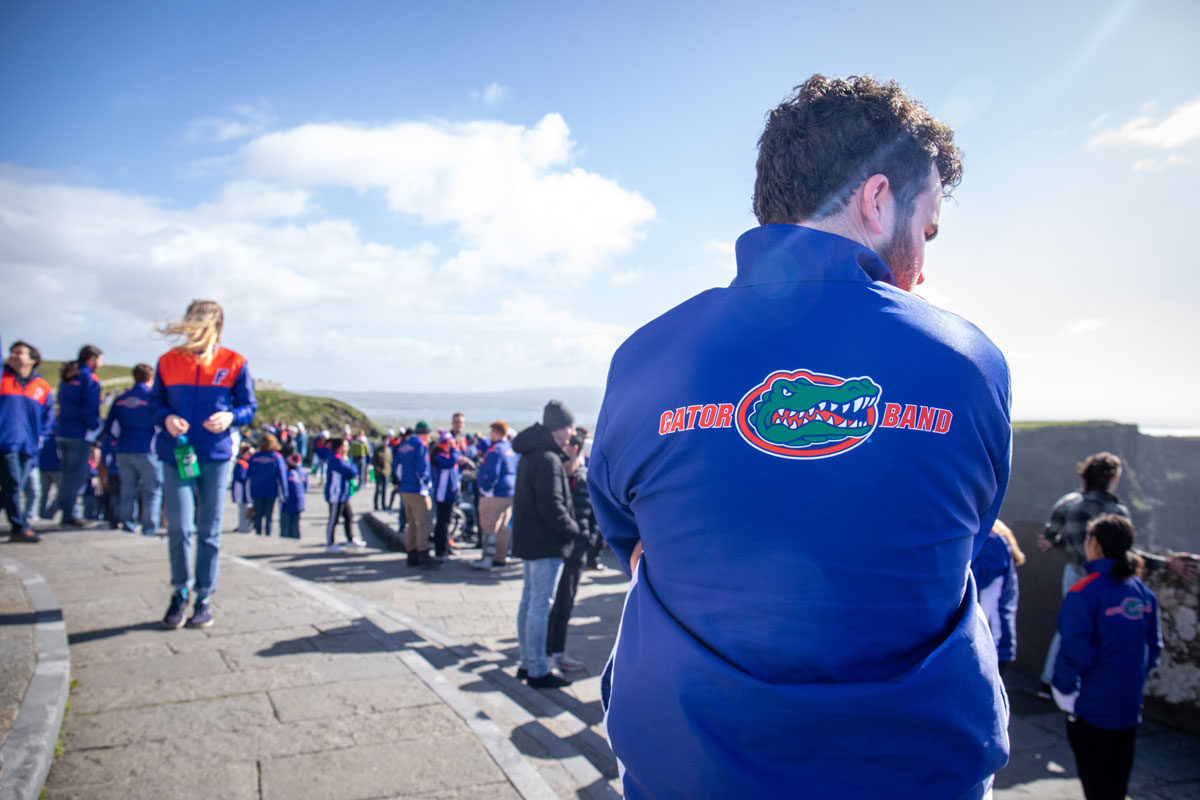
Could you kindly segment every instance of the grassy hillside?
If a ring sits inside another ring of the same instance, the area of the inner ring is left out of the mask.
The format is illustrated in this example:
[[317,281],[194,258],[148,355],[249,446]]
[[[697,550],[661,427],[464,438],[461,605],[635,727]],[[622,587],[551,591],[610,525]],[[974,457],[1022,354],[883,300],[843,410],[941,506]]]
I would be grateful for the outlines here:
[[[64,362],[59,360],[44,359],[37,368],[37,372],[55,388],[58,384],[62,366]],[[104,365],[96,372],[101,381],[105,381],[116,378],[127,379],[128,383],[132,384],[131,366],[117,365]]]
[[343,402],[333,399],[294,394],[283,390],[256,390],[259,407],[252,425],[258,427],[277,419],[289,425],[301,420],[312,434],[325,428],[338,435],[348,423],[355,434],[361,429],[366,431],[369,436],[377,436],[380,432],[361,411]]

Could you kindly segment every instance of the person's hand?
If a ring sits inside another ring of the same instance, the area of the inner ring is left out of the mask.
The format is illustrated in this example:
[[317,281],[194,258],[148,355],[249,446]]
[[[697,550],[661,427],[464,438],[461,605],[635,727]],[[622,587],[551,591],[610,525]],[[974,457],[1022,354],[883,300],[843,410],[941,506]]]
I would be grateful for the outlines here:
[[165,428],[167,433],[176,438],[183,434],[186,434],[190,427],[189,423],[181,417],[172,413],[165,419]]
[[630,566],[631,574],[636,572],[638,563],[642,555],[643,549],[641,541],[638,541],[635,545],[630,558]]
[[1039,537],[1037,540],[1037,546],[1041,552],[1047,552],[1052,549],[1053,545],[1049,540],[1044,537]]
[[1187,553],[1173,553],[1168,560],[1168,565],[1171,570],[1186,580],[1194,579],[1200,571],[1200,565],[1196,555]]
[[228,429],[232,423],[233,419],[233,413],[226,411],[219,411],[214,413],[203,423],[203,427],[211,433],[220,433]]

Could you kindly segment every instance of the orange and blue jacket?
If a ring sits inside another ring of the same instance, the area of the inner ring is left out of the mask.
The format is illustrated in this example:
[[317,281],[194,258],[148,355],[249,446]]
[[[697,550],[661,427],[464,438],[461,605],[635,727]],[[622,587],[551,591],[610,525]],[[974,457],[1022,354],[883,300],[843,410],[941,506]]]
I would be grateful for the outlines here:
[[[176,347],[159,358],[150,398],[154,424],[160,429],[155,435],[155,454],[169,464],[174,463],[174,450],[177,445],[176,439],[165,431],[165,421],[172,413],[188,421],[187,442],[194,448],[199,462],[229,461],[233,455],[230,429],[247,425],[253,419],[257,406],[252,380],[244,356],[225,348],[219,348],[209,363],[205,365],[198,355]],[[232,412],[233,418],[230,428],[217,434],[206,430],[202,425],[212,414],[220,411]]]
[[36,372],[32,372],[28,378],[22,379],[6,364],[0,379],[0,452],[16,452],[32,455],[40,453],[42,439],[50,435],[54,420],[54,406],[52,390],[48,382]]

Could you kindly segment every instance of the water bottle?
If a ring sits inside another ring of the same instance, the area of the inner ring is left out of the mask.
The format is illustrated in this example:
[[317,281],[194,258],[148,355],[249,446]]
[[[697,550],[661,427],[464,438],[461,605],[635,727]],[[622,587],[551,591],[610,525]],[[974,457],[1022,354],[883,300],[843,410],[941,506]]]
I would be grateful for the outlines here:
[[197,477],[200,472],[197,457],[194,449],[188,442],[186,433],[178,437],[174,453],[179,476],[185,480]]

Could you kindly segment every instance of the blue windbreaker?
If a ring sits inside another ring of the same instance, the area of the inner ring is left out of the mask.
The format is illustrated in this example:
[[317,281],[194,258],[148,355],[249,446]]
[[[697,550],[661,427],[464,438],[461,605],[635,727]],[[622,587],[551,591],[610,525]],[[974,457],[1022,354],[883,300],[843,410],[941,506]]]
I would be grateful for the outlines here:
[[505,498],[513,496],[516,477],[517,454],[513,450],[510,441],[500,440],[489,447],[477,475],[477,484],[481,496]]
[[150,403],[150,386],[146,384],[135,384],[132,388],[123,393],[113,402],[105,422],[103,436],[117,436],[117,453],[150,454],[152,441],[154,434],[154,424]]
[[289,467],[287,473],[286,496],[281,507],[281,513],[299,513],[304,511],[306,507],[306,495],[309,483],[309,479],[307,471],[301,468]]
[[446,502],[457,501],[459,494],[459,486],[461,479],[461,472],[458,466],[458,460],[461,455],[460,451],[452,442],[440,444],[434,448],[431,457],[431,476],[433,499],[439,502]]
[[982,548],[971,564],[978,590],[979,602],[996,645],[998,662],[1010,662],[1015,660],[1016,650],[1016,620],[1019,592],[1016,570],[1011,550],[1007,541],[997,533],[990,532]]
[[428,447],[418,434],[411,434],[396,449],[393,470],[399,477],[399,487],[401,492],[429,494],[431,485],[431,477]]
[[644,547],[601,687],[609,742],[623,766],[624,797],[860,798],[981,798],[1008,755],[1008,708],[990,633],[978,609],[969,565],[997,516],[1009,478],[1011,437],[1008,368],[999,350],[973,325],[895,287],[891,271],[874,252],[848,239],[799,226],[767,225],[747,232],[737,242],[737,276],[728,288],[705,291],[639,329],[614,354],[591,455],[588,485],[600,529],[624,565],[638,541]]
[[272,451],[260,451],[254,453],[248,460],[247,474],[250,498],[259,498],[276,497],[282,499],[286,498],[287,472],[287,465],[280,453]]
[[[211,434],[202,424],[216,411],[228,411],[234,415],[230,428],[243,427],[253,419],[257,406],[252,380],[244,357],[226,348],[218,348],[210,363],[204,364],[197,355],[176,347],[159,358],[150,395],[151,406],[155,425],[164,429],[166,417],[175,414],[185,419],[190,426],[186,435],[200,462],[228,461],[233,457],[231,429]],[[168,467],[175,465],[174,452],[177,440],[162,429],[155,438],[155,453]]]
[[6,363],[0,374],[0,452],[13,452],[31,455],[39,453],[54,424],[54,402],[52,388],[35,370],[27,379],[22,380]]
[[1141,720],[1144,684],[1148,672],[1156,666],[1162,648],[1157,597],[1139,578],[1131,576],[1119,583],[1111,577],[1114,562],[1107,558],[1087,562],[1088,575],[1073,586],[1064,598],[1057,618],[1061,645],[1054,669],[1053,684],[1063,694],[1079,693],[1075,703],[1075,714],[1096,727],[1111,730],[1122,730],[1136,726]]
[[324,496],[327,503],[344,502],[349,502],[352,494],[350,482],[358,478],[358,470],[344,459],[331,452],[328,462],[329,471],[324,488]]
[[61,462],[59,458],[53,425],[51,425],[50,429],[43,434],[43,441],[39,456],[39,468],[42,473],[51,472],[61,472]]
[[59,416],[56,435],[63,438],[84,439],[89,432],[96,431],[100,426],[100,397],[101,389],[99,379],[90,368],[81,365],[79,374],[72,380],[61,383],[58,388],[58,412]]

